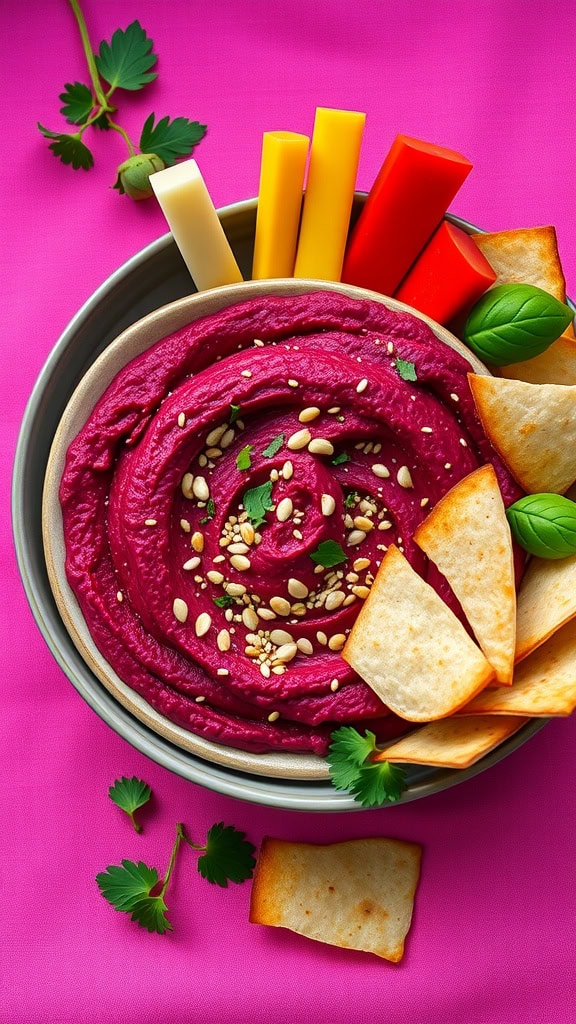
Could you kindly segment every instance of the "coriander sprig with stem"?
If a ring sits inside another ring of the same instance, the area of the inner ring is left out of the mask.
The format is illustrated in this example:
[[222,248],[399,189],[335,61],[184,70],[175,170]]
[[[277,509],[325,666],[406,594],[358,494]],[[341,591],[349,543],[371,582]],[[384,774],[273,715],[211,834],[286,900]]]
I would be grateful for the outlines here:
[[140,90],[158,77],[152,70],[158,59],[153,50],[153,43],[137,20],[123,30],[119,29],[113,34],[110,42],[102,41],[97,56],[93,51],[84,17],[78,0],[69,0],[78,26],[90,78],[90,86],[80,82],[67,83],[59,98],[62,102],[61,112],[67,121],[78,129],[74,132],[55,132],[38,123],[39,131],[51,141],[49,147],[62,162],[76,169],[89,170],[94,164],[93,154],[84,141],[84,133],[91,127],[114,131],[122,137],[128,149],[128,158],[118,168],[114,188],[138,200],[152,196],[149,175],[173,164],[179,158],[190,154],[206,132],[206,126],[183,117],[172,119],[165,117],[155,122],[155,113],[150,115],[143,126],[138,145],[134,144],[127,132],[112,116],[118,110],[111,100],[117,89],[133,92]]

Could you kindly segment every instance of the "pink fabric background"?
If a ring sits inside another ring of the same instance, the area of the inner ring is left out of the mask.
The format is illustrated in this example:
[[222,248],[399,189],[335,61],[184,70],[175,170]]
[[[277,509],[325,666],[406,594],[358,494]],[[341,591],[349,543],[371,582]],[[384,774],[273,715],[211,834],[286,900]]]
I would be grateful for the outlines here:
[[[8,506],[13,451],[26,400],[49,351],[76,310],[116,267],[167,229],[155,202],[137,205],[111,191],[116,164],[125,157],[119,137],[94,137],[97,166],[89,175],[62,167],[49,152],[34,124],[60,125],[58,96],[65,82],[86,78],[73,16],[65,0],[5,0],[0,15],[2,39],[2,273],[1,476],[4,513],[1,518],[0,629],[4,665],[1,692],[0,743],[3,771],[0,792],[0,1021],[4,1024],[122,1024],[315,1021],[326,1024],[380,1020],[389,1024],[564,1024],[574,1020],[576,893],[574,870],[576,793],[574,782],[576,719],[556,721],[502,763],[473,780],[427,800],[381,811],[321,816],[251,806],[201,789],[149,761],[106,726],[83,702],[50,655],[28,609],[13,556]],[[118,120],[136,135],[147,113],[185,115],[209,123],[209,134],[195,153],[218,206],[257,194],[262,131],[281,128],[310,133],[317,104],[363,110],[368,114],[358,185],[368,189],[396,132],[404,132],[461,150],[475,165],[452,210],[489,229],[554,223],[570,290],[576,296],[576,241],[574,172],[576,7],[571,0],[241,0],[85,0],[84,7],[94,45],[137,17],[155,41],[161,77],[145,94],[125,97]],[[255,845],[265,836],[327,841],[373,834],[403,837],[424,844],[423,872],[405,958],[401,965],[312,943],[286,932],[248,924],[249,885],[219,890],[201,880],[190,852],[184,849],[169,894],[173,935],[147,935],[103,902],[94,883],[95,873],[127,857],[164,867],[178,819],[199,838],[218,819],[245,829]],[[121,774],[145,777],[156,794],[140,838],[107,799],[108,786]]]

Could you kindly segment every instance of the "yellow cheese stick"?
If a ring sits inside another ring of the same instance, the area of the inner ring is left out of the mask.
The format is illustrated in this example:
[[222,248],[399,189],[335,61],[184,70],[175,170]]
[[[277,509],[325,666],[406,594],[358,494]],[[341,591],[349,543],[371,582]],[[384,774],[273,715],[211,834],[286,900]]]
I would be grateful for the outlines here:
[[364,113],[317,107],[314,126],[308,175],[294,276],[335,281],[340,281],[354,191],[365,117]]
[[243,281],[242,276],[204,181],[195,160],[191,159],[150,175],[150,182],[180,251],[198,291]]
[[252,275],[253,279],[280,278],[293,276],[309,140],[307,136],[291,132],[268,132],[263,134],[261,168]]

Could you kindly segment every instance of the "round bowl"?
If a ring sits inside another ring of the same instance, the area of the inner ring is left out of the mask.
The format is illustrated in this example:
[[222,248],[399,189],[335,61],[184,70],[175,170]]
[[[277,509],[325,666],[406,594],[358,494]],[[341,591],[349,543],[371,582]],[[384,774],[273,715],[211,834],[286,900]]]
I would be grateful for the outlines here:
[[[153,710],[116,676],[96,649],[66,581],[61,517],[57,493],[65,451],[105,387],[125,363],[159,339],[195,319],[259,293],[292,294],[321,289],[344,291],[357,297],[383,299],[373,293],[323,282],[281,281],[253,282],[191,295],[191,282],[170,234],[149,246],[113,275],[78,313],[57,344],[39,378],[25,414],[15,462],[13,500],[15,542],[22,578],[35,618],[59,664],[82,695],[98,714],[138,749],[175,772],[209,788],[247,800],[301,810],[329,811],[359,809],[352,798],[331,788],[325,761],[311,755],[280,754],[252,755],[203,740],[178,727]],[[500,760],[541,727],[543,721],[533,721],[471,768],[460,771],[410,766],[405,800],[417,799],[465,780]],[[251,200],[220,211],[220,216],[245,277],[249,277],[257,202]],[[427,321],[445,342],[461,349],[472,363],[470,353],[445,330]],[[39,502],[37,480],[46,477],[43,510]],[[402,304],[386,299],[386,305],[407,310]]]

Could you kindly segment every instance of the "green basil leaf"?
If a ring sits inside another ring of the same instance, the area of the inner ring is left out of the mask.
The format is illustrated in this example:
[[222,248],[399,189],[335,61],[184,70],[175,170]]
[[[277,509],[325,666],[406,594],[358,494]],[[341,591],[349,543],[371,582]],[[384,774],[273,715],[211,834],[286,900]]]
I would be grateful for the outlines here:
[[475,305],[470,313],[464,328],[463,339],[470,349],[480,358],[486,362],[499,366],[520,362],[535,357],[543,352],[559,337],[572,321],[574,314],[569,307],[538,287],[527,284],[505,284],[493,288],[486,292]]
[[528,495],[516,502],[507,509],[507,517],[513,535],[520,545],[531,554],[547,559],[560,559],[576,554],[576,503],[563,496],[552,493],[540,493]]

